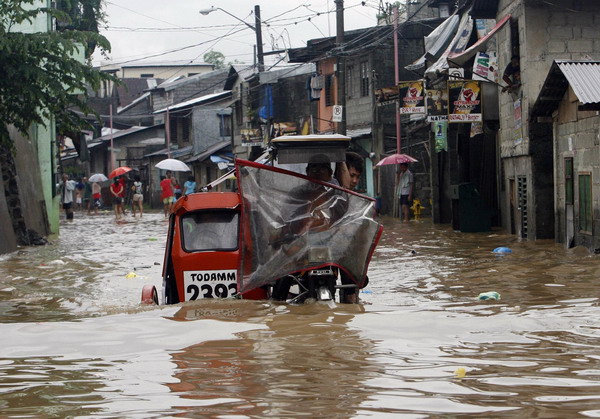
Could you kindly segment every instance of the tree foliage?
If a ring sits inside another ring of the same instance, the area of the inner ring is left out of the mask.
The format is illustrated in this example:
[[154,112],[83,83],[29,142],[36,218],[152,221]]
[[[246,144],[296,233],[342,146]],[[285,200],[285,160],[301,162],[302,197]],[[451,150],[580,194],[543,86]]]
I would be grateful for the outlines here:
[[32,22],[35,17],[41,16],[45,13],[54,18],[69,21],[69,16],[55,9],[34,8],[35,0],[1,0],[0,5],[0,143],[9,144],[7,125],[12,124],[25,135],[32,123],[44,124],[52,115],[60,127],[66,131],[79,129],[85,122],[69,109],[75,107],[86,113],[91,113],[91,109],[86,105],[87,89],[97,90],[104,80],[115,80],[112,76],[94,69],[87,62],[82,62],[76,57],[83,47],[92,43],[105,50],[110,50],[110,45],[104,37],[95,32],[70,29],[65,29],[60,32],[45,32],[25,33],[19,31],[18,25]]
[[[105,15],[102,9],[102,0],[57,0],[56,5],[57,9],[65,14],[68,19],[57,19],[57,30],[61,31],[70,30],[75,30],[94,33],[99,33],[99,24],[105,23]],[[95,39],[90,39],[86,46],[86,58],[91,57],[97,45]]]
[[222,53],[218,51],[210,50],[210,51],[206,53],[203,55],[203,59],[205,63],[213,64],[215,70],[216,69],[220,69],[225,67],[225,57]]

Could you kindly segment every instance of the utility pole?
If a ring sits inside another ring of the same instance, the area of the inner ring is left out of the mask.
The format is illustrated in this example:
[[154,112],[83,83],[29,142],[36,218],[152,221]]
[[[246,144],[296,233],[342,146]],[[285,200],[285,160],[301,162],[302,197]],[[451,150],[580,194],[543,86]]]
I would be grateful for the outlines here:
[[[396,5],[393,10],[393,23],[394,45],[394,65],[395,85],[398,86],[399,82],[399,65],[398,52],[399,48],[398,41],[398,6]],[[396,132],[397,154],[401,154],[401,128],[400,103],[399,99],[396,103],[396,112],[395,116],[396,120]],[[399,180],[398,168],[396,168],[393,205],[393,217],[398,213],[398,218],[402,219],[401,208],[399,204],[398,196],[396,195],[398,190]]]
[[337,66],[336,70],[337,92],[337,101],[338,105],[342,106],[342,121],[336,124],[336,132],[339,134],[346,135],[346,87],[345,64],[345,57],[341,55],[341,49],[344,42],[344,4],[343,0],[335,0],[336,6],[336,46],[338,50]]
[[256,54],[258,62],[258,71],[260,72],[264,71],[264,58],[262,40],[262,35],[261,24],[262,26],[260,11],[260,5],[255,5],[254,13],[255,15],[255,24],[254,28],[256,35],[256,43],[257,41],[256,50]]

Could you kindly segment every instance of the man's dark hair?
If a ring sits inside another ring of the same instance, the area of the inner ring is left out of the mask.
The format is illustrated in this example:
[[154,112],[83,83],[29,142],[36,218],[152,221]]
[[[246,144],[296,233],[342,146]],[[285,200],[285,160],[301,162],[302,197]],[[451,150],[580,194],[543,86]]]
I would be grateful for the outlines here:
[[348,168],[348,169],[353,168],[357,171],[362,174],[364,170],[364,161],[363,159],[358,153],[354,152],[346,152],[346,164]]

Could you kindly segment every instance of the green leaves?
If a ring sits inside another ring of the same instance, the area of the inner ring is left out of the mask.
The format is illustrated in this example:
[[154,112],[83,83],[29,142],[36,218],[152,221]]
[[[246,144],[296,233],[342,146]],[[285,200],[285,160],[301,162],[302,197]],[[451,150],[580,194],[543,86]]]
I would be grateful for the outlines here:
[[[76,106],[86,115],[92,112],[86,103],[88,89],[97,90],[103,82],[116,81],[112,76],[92,68],[90,64],[81,59],[82,48],[87,48],[91,43],[107,50],[111,47],[107,40],[96,32],[87,32],[76,30],[65,30],[61,32],[35,32],[27,33],[14,30],[18,27],[23,30],[23,22],[32,22],[45,11],[41,9],[26,10],[25,6],[33,4],[33,0],[1,0],[0,5],[0,125],[12,124],[25,135],[33,122],[43,124],[53,115],[57,123],[65,130],[77,129],[85,123],[70,110]],[[55,16],[58,12],[51,10],[50,15]],[[4,130],[0,130],[0,137],[4,137]]]

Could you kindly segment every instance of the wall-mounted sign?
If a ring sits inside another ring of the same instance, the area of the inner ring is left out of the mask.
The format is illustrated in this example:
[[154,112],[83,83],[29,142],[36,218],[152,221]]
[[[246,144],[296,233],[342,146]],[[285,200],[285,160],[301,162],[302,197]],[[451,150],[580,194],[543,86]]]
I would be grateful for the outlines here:
[[473,80],[485,80],[498,83],[497,56],[496,52],[489,51],[487,52],[478,52],[475,59],[473,67]]
[[459,81],[464,79],[464,68],[449,68],[448,71],[448,80],[450,80]]
[[298,134],[298,126],[296,122],[274,122],[273,125],[273,129],[272,138],[284,135],[294,135]]
[[375,100],[377,106],[382,106],[390,104],[395,104],[398,99],[399,95],[398,90],[398,86],[394,86],[390,87],[382,88],[375,90]]
[[435,143],[435,152],[448,151],[447,139],[447,135],[448,121],[439,121],[432,124],[432,128],[434,133]]
[[448,119],[450,123],[463,123],[482,122],[481,90],[480,81],[465,81],[448,81],[449,107],[449,112]]
[[522,109],[521,100],[519,99],[514,102],[513,106],[514,110],[514,138],[515,144],[519,144],[523,142],[522,129]]
[[420,80],[416,81],[399,82],[398,86],[400,101],[399,112],[402,114],[406,114],[425,113],[424,82]]
[[241,146],[263,146],[263,137],[262,133],[260,129],[243,129],[240,131],[241,137]]
[[427,118],[428,122],[443,121],[447,121],[448,117],[448,95],[447,88],[443,86],[443,88],[427,90],[426,92],[426,96]]
[[332,121],[335,122],[342,122],[343,108],[341,105],[334,105],[333,108],[332,117]]

